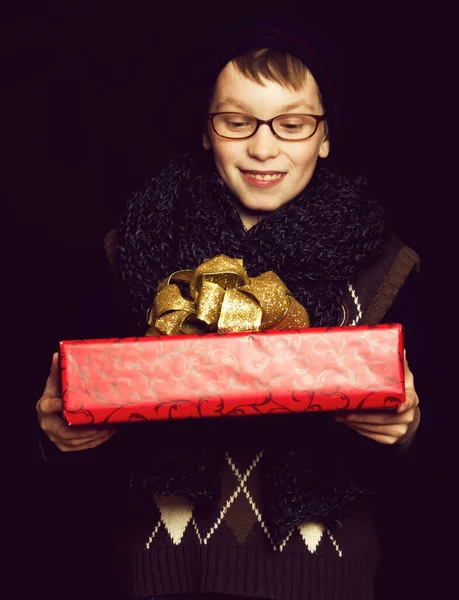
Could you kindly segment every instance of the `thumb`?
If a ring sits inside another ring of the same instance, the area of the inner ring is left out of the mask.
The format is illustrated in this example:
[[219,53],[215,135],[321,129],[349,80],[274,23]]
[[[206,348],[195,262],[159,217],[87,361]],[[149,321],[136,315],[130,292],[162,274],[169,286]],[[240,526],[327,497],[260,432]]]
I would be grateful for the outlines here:
[[48,414],[57,413],[61,411],[63,406],[62,401],[59,397],[45,396],[39,401],[38,408],[40,413]]
[[60,394],[60,377],[58,359],[58,353],[54,353],[53,355],[51,367],[49,376],[47,380],[43,396],[58,397]]

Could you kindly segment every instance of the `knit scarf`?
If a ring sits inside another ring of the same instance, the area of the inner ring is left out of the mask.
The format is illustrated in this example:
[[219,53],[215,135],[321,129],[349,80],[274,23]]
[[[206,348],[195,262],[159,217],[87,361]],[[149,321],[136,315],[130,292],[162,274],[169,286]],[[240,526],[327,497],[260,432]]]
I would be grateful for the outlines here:
[[[305,190],[290,202],[265,217],[248,231],[244,228],[237,209],[237,201],[217,173],[211,156],[185,156],[174,159],[166,169],[146,183],[130,200],[117,233],[118,263],[128,305],[134,317],[137,334],[142,335],[146,332],[145,313],[152,302],[159,282],[173,272],[182,269],[194,269],[205,260],[219,254],[242,259],[249,276],[256,276],[266,271],[274,271],[309,313],[312,327],[338,325],[341,319],[343,296],[347,283],[381,252],[388,233],[386,220],[381,206],[366,195],[366,181],[362,178],[351,179],[324,169],[317,169]],[[337,518],[348,501],[368,488],[346,459],[353,439],[333,422],[318,419],[315,423],[304,421],[298,442],[290,438],[287,448],[276,439],[275,448],[267,449],[263,482],[275,537],[280,537],[293,526],[314,518]],[[152,456],[146,473],[134,475],[133,488],[151,492],[186,496],[194,501],[218,497],[218,453],[204,451],[163,459]],[[304,440],[309,428],[313,442]],[[302,420],[294,416],[297,425]]]

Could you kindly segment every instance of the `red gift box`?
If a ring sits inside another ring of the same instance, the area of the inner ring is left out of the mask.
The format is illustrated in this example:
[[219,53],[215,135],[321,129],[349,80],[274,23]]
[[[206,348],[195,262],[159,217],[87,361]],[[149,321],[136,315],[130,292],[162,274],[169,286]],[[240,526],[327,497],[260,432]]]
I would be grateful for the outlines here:
[[64,418],[71,425],[189,418],[346,410],[393,409],[405,401],[403,346],[403,329],[399,324],[388,325],[305,329],[284,331],[276,330],[261,332],[64,341],[60,343],[60,356]]

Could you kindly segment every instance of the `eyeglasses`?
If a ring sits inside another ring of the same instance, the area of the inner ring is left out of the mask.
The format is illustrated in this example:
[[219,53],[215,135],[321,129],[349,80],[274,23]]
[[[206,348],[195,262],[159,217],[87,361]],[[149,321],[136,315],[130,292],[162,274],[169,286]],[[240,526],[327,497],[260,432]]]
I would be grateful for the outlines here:
[[325,120],[325,115],[299,114],[292,113],[277,116],[269,120],[262,120],[252,116],[239,113],[226,112],[208,113],[208,118],[211,122],[215,133],[219,136],[228,139],[246,139],[255,135],[261,125],[265,124],[269,126],[274,136],[281,140],[292,141],[299,141],[307,139],[314,135],[320,123]]

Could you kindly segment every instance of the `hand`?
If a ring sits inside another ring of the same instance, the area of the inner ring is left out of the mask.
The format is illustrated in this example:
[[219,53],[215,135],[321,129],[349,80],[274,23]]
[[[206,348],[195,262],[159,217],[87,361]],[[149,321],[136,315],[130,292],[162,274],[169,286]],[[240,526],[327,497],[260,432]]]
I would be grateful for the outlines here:
[[43,431],[54,444],[63,452],[84,450],[97,447],[112,437],[116,432],[116,428],[112,426],[69,426],[59,414],[62,409],[62,400],[59,396],[59,376],[58,355],[56,352],[53,356],[51,370],[43,394],[36,406],[40,426]]
[[411,441],[419,425],[420,420],[419,399],[414,386],[414,377],[408,365],[405,352],[404,360],[406,401],[394,411],[384,411],[369,413],[358,411],[353,411],[335,416],[335,420],[344,423],[360,434],[370,438],[381,444],[402,444]]

